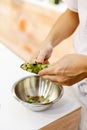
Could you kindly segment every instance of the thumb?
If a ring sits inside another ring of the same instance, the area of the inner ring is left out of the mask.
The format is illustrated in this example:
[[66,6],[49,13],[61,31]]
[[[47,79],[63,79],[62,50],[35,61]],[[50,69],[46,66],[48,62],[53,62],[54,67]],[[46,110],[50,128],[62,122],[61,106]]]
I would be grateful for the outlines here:
[[36,62],[40,63],[44,63],[44,62],[46,58],[46,54],[43,50],[42,52],[40,52],[36,60]]

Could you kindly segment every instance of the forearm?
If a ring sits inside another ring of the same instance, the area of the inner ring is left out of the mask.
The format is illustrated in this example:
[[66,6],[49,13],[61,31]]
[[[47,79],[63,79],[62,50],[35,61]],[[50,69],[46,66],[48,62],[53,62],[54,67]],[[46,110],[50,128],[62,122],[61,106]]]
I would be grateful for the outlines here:
[[60,43],[62,41],[67,38],[74,32],[77,27],[79,23],[78,13],[73,12],[68,9],[65,11],[66,12],[62,14],[58,19],[52,28],[46,39],[49,43],[50,41],[53,47]]
[[50,56],[51,56],[53,50],[53,46],[54,47],[60,43],[62,41],[68,37],[74,32],[77,27],[79,23],[79,18],[77,13],[73,12],[68,9],[68,10],[59,17],[55,24],[52,28],[52,29],[49,33],[47,37],[43,42],[43,43],[40,47],[37,52],[33,57],[32,59],[35,59],[32,61],[35,61],[39,63],[47,63]]
[[86,74],[87,77],[87,56],[86,55],[82,55],[78,54],[80,55],[79,61],[80,59],[81,68],[79,68],[83,71],[82,72]]

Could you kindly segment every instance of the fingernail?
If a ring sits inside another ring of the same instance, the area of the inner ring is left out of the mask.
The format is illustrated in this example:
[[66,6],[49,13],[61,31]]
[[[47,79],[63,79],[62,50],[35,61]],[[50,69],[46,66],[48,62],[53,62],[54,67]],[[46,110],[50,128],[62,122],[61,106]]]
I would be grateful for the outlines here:
[[44,63],[40,60],[36,60],[37,63]]

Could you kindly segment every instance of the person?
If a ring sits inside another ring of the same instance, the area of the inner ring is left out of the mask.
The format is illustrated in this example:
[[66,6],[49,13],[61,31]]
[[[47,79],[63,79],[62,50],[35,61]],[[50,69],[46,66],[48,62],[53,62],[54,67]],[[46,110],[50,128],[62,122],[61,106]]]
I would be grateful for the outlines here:
[[51,66],[48,68],[44,69],[38,73],[40,75],[38,76],[43,76],[44,79],[47,79],[60,84],[70,86],[80,81],[85,78],[87,78],[87,56],[79,54],[70,54],[66,55]]
[[[87,130],[87,115],[86,117],[87,109],[87,1],[79,0],[65,0],[65,1],[67,4],[67,9],[58,19],[53,26],[51,30],[39,49],[38,50],[33,56],[33,60],[39,63],[47,63],[52,53],[54,47],[61,43],[61,42],[70,36],[74,33],[75,37],[74,38],[74,48],[75,54],[70,54],[66,55],[58,61],[52,65],[48,68],[44,69],[41,71],[40,71],[38,75],[43,77],[43,78],[51,80],[51,81],[65,85],[71,86],[72,84],[77,90],[78,98],[79,98],[83,106],[82,115],[82,119],[81,123],[80,130]],[[73,85],[74,83],[75,85],[75,86]]]

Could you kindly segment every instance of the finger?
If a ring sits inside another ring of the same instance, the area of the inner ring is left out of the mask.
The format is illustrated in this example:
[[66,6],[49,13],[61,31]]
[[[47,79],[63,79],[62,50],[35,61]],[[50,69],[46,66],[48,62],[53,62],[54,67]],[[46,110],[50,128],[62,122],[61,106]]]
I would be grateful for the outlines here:
[[38,52],[36,52],[31,55],[30,56],[29,63],[35,63],[38,55]]
[[43,50],[41,51],[40,51],[37,58],[37,62],[45,63],[43,62],[46,61],[47,61],[50,56],[49,52],[47,50]]
[[44,63],[44,61],[45,61],[49,58],[46,58],[46,52],[41,51],[43,52],[40,51],[38,56],[36,60],[36,61],[40,63]]
[[57,84],[62,85],[68,85],[69,86],[73,84],[73,80],[68,78],[69,77],[64,78],[66,77],[62,77],[57,75],[58,76],[52,75],[45,75],[41,77],[47,80],[49,80]]
[[51,75],[46,75],[41,77],[47,80],[51,80],[49,81],[55,82],[59,84],[59,83],[54,75],[49,76]]
[[50,64],[48,60],[49,59],[45,59],[43,64]]
[[46,75],[41,77],[43,78],[50,81],[55,83],[57,85],[68,85],[69,86],[73,84],[67,80],[62,80],[57,78],[59,77],[55,78],[57,77],[50,75]]
[[39,76],[50,75],[54,75],[55,74],[54,67],[48,67],[50,68],[45,68],[38,73]]

